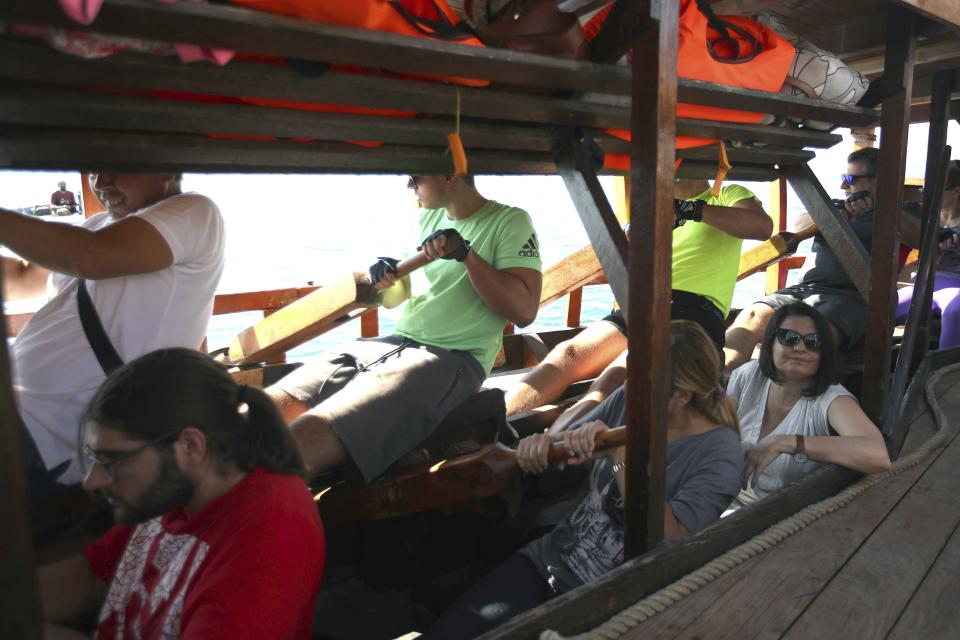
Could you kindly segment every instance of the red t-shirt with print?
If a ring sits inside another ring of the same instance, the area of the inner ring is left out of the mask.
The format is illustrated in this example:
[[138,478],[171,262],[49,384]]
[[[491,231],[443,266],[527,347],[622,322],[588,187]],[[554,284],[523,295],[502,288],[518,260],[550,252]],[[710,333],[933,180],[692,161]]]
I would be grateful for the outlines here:
[[134,527],[116,526],[85,550],[93,572],[110,586],[98,620],[97,638],[107,639],[178,637],[183,639],[310,638],[315,599],[320,587],[326,553],[323,531],[317,509],[305,484],[298,476],[273,474],[257,468],[226,494],[191,516],[180,509]]

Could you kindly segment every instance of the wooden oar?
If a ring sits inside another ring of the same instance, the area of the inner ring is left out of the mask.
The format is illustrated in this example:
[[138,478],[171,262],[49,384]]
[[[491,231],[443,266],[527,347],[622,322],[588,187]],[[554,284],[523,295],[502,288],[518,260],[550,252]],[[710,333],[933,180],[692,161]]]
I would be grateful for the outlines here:
[[[395,517],[407,514],[446,507],[499,494],[506,490],[518,474],[517,451],[496,442],[463,457],[440,461],[391,475],[366,486],[340,486],[319,491],[316,498],[323,515],[325,526],[340,526]],[[626,427],[619,427],[599,434],[595,442],[595,451],[599,452],[626,445]],[[566,462],[570,457],[561,443],[555,443],[548,452],[548,460],[551,465]]]
[[814,236],[818,231],[816,225],[811,225],[795,233],[786,231],[778,233],[759,245],[745,252],[741,255],[738,272],[738,280],[758,272],[786,257],[794,254],[801,242]]
[[[378,305],[376,292],[366,273],[355,272],[319,289],[275,312],[242,331],[233,339],[228,352],[229,361],[234,364],[267,361]],[[404,277],[432,261],[421,251],[398,264],[396,271],[399,279]],[[450,252],[459,248],[454,246]]]

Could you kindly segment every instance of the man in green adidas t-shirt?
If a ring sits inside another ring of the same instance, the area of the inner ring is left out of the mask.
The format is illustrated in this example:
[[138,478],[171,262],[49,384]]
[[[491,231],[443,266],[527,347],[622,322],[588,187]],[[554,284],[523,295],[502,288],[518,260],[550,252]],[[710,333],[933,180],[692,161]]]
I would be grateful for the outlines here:
[[[766,240],[772,232],[772,221],[750,190],[738,185],[725,185],[714,198],[707,180],[677,180],[675,186],[676,225],[673,234],[671,318],[692,320],[701,325],[720,350],[723,346],[725,318],[729,311],[737,276],[742,242],[746,239]],[[616,311],[601,321],[590,325],[573,338],[558,345],[549,353],[545,360],[507,392],[507,415],[525,412],[557,399],[570,384],[599,375],[585,396],[558,419],[552,429],[560,430],[597,405],[624,382],[626,373],[626,325],[621,311]]]
[[371,277],[378,289],[410,298],[393,335],[354,341],[322,362],[301,367],[268,390],[289,422],[311,477],[349,460],[368,483],[383,473],[389,466],[429,436],[447,413],[480,388],[500,349],[505,321],[522,327],[531,323],[537,315],[542,279],[538,240],[527,212],[485,199],[475,188],[472,176],[412,176],[407,186],[415,190],[423,208],[419,219],[423,251],[432,261],[423,268],[430,288],[410,296],[409,280],[396,281],[394,269],[398,261],[385,257],[371,267]]

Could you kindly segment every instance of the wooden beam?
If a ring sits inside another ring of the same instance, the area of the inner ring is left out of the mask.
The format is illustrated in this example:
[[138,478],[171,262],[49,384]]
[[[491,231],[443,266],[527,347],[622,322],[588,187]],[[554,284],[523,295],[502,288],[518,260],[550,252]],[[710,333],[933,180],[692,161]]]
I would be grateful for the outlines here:
[[587,234],[619,304],[624,308],[628,301],[627,256],[626,238],[611,206],[597,178],[595,162],[599,159],[596,155],[597,149],[589,138],[571,139],[559,140],[555,153],[557,167],[586,230]]
[[69,19],[55,0],[35,0],[27,3],[7,3],[0,8],[0,16],[10,22],[20,22],[175,43],[186,42],[208,47],[408,73],[476,78],[514,85],[578,91],[605,91],[616,70],[585,63],[503,49],[467,46],[462,44],[308,21],[266,12],[216,5],[189,3],[164,4],[143,0],[105,0],[95,21],[89,25],[80,25]]
[[[916,47],[916,55],[915,62],[917,66],[948,60],[955,60],[960,54],[960,42],[954,37],[949,39],[925,44]],[[850,66],[865,75],[871,76],[883,73],[885,61],[884,53],[856,60],[850,62]]]
[[650,18],[651,4],[650,0],[617,0],[604,22],[600,32],[591,43],[591,58],[593,62],[611,64],[615,63],[629,51],[632,46],[637,35],[643,30],[650,29],[653,23]]
[[807,165],[783,167],[784,175],[811,216],[830,247],[864,300],[868,300],[871,284],[869,265],[870,255],[854,233],[849,223],[838,211],[812,171]]
[[541,291],[540,306],[548,304],[575,290],[579,289],[603,273],[600,263],[592,246],[588,245],[565,258],[544,271]]
[[[782,178],[770,184],[770,209],[769,214],[773,221],[775,232],[786,231],[787,217],[787,181]],[[780,261],[766,269],[765,286],[765,294],[770,294],[785,287],[786,283],[786,270]]]
[[[931,103],[925,103],[921,104],[912,104],[910,111],[910,123],[931,122]],[[949,101],[948,112],[948,119],[960,118],[960,98],[956,98]]]
[[3,489],[0,493],[0,512],[3,516],[0,532],[0,564],[3,568],[3,577],[0,581],[0,637],[30,640],[41,640],[44,636],[43,621],[34,566],[34,554],[27,500],[27,489],[24,456],[23,427],[16,406],[7,343],[5,339],[0,346],[0,473]]
[[777,263],[783,258],[794,254],[800,243],[812,237],[817,233],[816,225],[811,225],[796,233],[785,231],[776,234],[769,239],[741,254],[740,259],[737,278],[738,281]]
[[875,219],[871,252],[871,286],[864,349],[864,372],[861,402],[867,415],[878,425],[882,424],[886,395],[888,391],[893,312],[896,295],[897,256],[900,242],[900,221],[913,73],[915,13],[900,6],[889,5],[885,74],[887,86],[900,89],[882,103],[881,137],[875,208]]
[[670,389],[670,346],[671,265],[674,213],[674,176],[677,88],[677,43],[679,2],[661,0],[650,5],[657,27],[636,39],[633,50],[633,111],[630,186],[630,204],[629,285],[634,294],[625,306],[628,331],[627,424],[625,521],[625,557],[630,558],[656,546],[663,538],[663,508],[665,497],[666,449],[666,407]]
[[918,13],[938,21],[956,30],[960,30],[960,5],[954,0],[895,0],[896,3],[912,9]]
[[313,286],[299,288],[287,288],[271,290],[255,291],[227,294],[219,294],[215,296],[212,315],[218,315],[250,311],[265,311],[279,309],[320,288]]

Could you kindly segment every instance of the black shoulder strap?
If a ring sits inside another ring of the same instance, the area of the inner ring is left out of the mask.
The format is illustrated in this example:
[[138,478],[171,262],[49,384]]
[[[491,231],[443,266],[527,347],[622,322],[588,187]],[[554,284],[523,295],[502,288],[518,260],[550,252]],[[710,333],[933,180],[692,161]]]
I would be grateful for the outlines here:
[[77,298],[78,310],[82,327],[88,342],[95,354],[101,367],[106,375],[123,365],[123,361],[117,352],[105,331],[87,290],[84,278],[78,278]]

